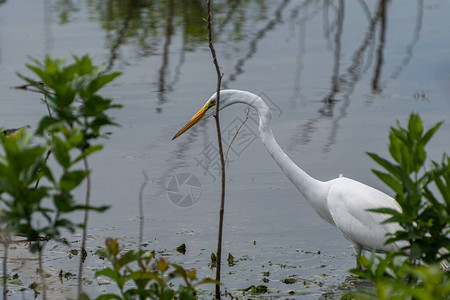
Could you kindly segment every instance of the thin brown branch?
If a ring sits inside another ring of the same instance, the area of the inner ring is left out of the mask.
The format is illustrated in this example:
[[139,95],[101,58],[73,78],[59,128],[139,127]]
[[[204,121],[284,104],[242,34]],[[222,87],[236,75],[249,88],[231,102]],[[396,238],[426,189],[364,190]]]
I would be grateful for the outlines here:
[[52,117],[52,112],[48,103],[47,96],[48,95],[44,94],[44,98],[40,100],[42,100],[45,103],[49,116]]
[[7,298],[7,290],[8,292],[7,285],[7,281],[8,277],[7,272],[7,260],[8,256],[9,242],[7,241],[3,241],[4,248],[3,265],[3,281],[2,279],[3,285],[3,300],[6,300]]
[[[49,117],[52,117],[52,112],[48,103],[47,96],[48,95],[44,94],[44,98],[40,99],[45,103],[48,113]],[[46,164],[48,160],[50,155],[51,155],[51,149],[47,150],[46,156],[44,162]],[[37,189],[39,185],[40,181],[40,179],[39,177],[35,184],[35,189]],[[56,221],[56,218],[55,219]]]
[[[89,210],[85,208],[84,215],[81,246],[79,267],[78,272],[78,299],[81,299],[82,291],[82,284],[83,268],[85,257],[84,253],[86,253],[86,247],[87,229]],[[91,182],[91,178],[89,173],[88,173],[86,177],[86,187],[85,204],[88,208],[90,204]],[[83,159],[84,165],[85,172],[89,172],[88,160],[85,156]]]
[[212,15],[210,3],[210,0],[206,0],[208,16],[207,17],[207,22],[208,38],[209,46],[212,56],[217,75],[216,109],[214,117],[215,117],[218,141],[219,152],[221,165],[221,196],[219,216],[218,241],[217,246],[216,260],[217,264],[216,269],[216,277],[215,298],[220,300],[220,285],[219,285],[221,274],[221,265],[222,243],[223,221],[224,214],[225,196],[225,160],[223,150],[219,117],[220,99],[220,94],[221,82],[223,75],[218,64],[215,50],[212,39]]
[[249,114],[250,110],[250,107],[248,107],[245,119],[244,120],[241,124],[237,129],[232,139],[227,148],[225,155],[225,163],[227,160],[229,151],[231,147],[231,146],[238,134],[243,125],[245,124],[248,119]]
[[32,92],[41,93],[42,95],[42,91],[37,89],[34,89],[35,85],[38,85],[42,87],[44,86],[43,82],[36,82],[33,84],[26,84],[18,86],[10,87],[13,89],[17,89],[24,90]]
[[43,249],[42,246],[39,250],[38,255],[38,257],[39,273],[42,286],[42,298],[43,300],[47,299],[46,294],[46,284],[45,275],[42,262],[42,253]]
[[[49,150],[51,149],[47,150],[46,155],[44,161],[45,165],[46,164],[48,160],[50,155],[51,155],[51,150]],[[35,189],[37,189],[40,183],[40,178],[38,178],[35,184]]]

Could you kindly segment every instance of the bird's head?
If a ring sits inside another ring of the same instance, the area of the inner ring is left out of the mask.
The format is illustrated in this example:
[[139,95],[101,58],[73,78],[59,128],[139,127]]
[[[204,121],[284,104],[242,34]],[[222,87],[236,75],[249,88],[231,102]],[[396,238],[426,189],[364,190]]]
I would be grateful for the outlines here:
[[[177,132],[177,134],[171,139],[174,140],[192,127],[202,119],[207,118],[211,116],[215,113],[216,109],[216,103],[217,93],[214,93],[208,100],[205,104],[187,123],[182,129]],[[236,102],[236,96],[239,91],[231,90],[221,90],[220,93],[220,104],[219,111],[226,107]]]

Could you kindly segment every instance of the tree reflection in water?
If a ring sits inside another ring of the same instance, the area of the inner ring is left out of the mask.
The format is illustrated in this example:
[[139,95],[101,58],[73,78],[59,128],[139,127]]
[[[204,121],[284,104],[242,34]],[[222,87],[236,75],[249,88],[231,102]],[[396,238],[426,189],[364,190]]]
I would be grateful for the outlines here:
[[[370,90],[369,101],[373,95],[382,93],[389,81],[397,78],[411,60],[414,46],[418,43],[423,17],[423,0],[417,0],[416,22],[411,42],[406,47],[406,55],[390,76],[383,76],[383,69],[386,58],[385,50],[390,0],[380,0],[375,2],[360,0],[350,5],[343,0],[327,0],[319,1],[307,0],[297,3],[286,0],[281,1],[257,0],[223,0],[213,2],[213,11],[215,15],[214,33],[218,49],[231,49],[234,65],[230,74],[225,74],[223,87],[228,88],[239,81],[239,76],[246,72],[246,67],[258,51],[258,45],[268,36],[267,34],[288,19],[292,32],[299,31],[299,52],[296,60],[296,69],[294,75],[293,96],[290,100],[292,107],[304,97],[301,93],[301,85],[304,59],[307,47],[307,23],[322,16],[323,38],[327,47],[332,53],[332,64],[330,70],[330,85],[322,97],[322,103],[317,110],[317,114],[300,123],[297,129],[293,130],[290,147],[311,143],[317,135],[317,131],[323,127],[323,121],[328,120],[331,126],[327,126],[328,133],[321,150],[327,152],[331,150],[339,132],[341,120],[345,118],[352,101],[352,95],[357,85],[366,84]],[[91,19],[97,21],[105,32],[105,39],[109,54],[107,69],[112,69],[117,63],[128,64],[123,49],[125,45],[132,45],[136,57],[161,56],[155,84],[158,98],[157,112],[162,112],[164,104],[170,101],[169,93],[176,89],[186,61],[186,52],[191,52],[207,45],[205,24],[206,6],[204,0],[168,0],[160,1],[140,0],[136,1],[116,0],[103,1],[99,0],[86,1]],[[367,28],[353,48],[347,44],[341,44],[350,26],[344,22],[347,15],[358,13],[358,5],[360,14],[365,17]],[[73,1],[65,0],[56,2],[53,8],[61,19],[59,23],[70,22],[71,18],[68,12],[75,13]],[[172,63],[174,53],[179,57]],[[344,55],[351,58],[347,61],[343,60]],[[182,46],[172,50],[174,44]],[[370,80],[361,80],[369,76]],[[205,126],[198,130],[206,130]]]
[[[330,84],[322,99],[316,115],[305,121],[294,131],[291,140],[300,145],[308,144],[313,140],[324,119],[332,122],[322,151],[330,151],[338,134],[340,121],[346,117],[347,111],[351,104],[351,97],[357,85],[363,83],[370,89],[369,103],[374,95],[382,93],[389,81],[396,79],[409,63],[413,54],[413,50],[419,39],[423,18],[423,0],[418,0],[416,19],[411,41],[406,46],[405,56],[390,76],[383,76],[383,69],[386,58],[385,52],[390,0],[380,0],[375,2],[360,0],[350,5],[343,0],[326,0],[320,1],[306,0],[296,4],[288,0],[279,1],[259,0],[223,0],[213,2],[213,11],[215,15],[214,33],[218,49],[231,49],[233,65],[231,74],[225,74],[223,88],[231,87],[245,71],[249,61],[253,59],[258,51],[258,45],[266,38],[268,33],[288,19],[293,33],[297,28],[299,32],[299,51],[296,61],[296,70],[294,75],[293,96],[290,101],[292,107],[304,97],[301,93],[301,85],[304,59],[307,47],[307,23],[322,16],[323,38],[327,47],[332,53],[333,62],[330,71]],[[140,0],[135,1],[119,0],[86,0],[90,19],[97,21],[105,32],[106,45],[109,52],[107,70],[114,68],[118,62],[126,65],[128,59],[125,55],[124,46],[132,46],[135,57],[161,56],[155,84],[157,90],[158,104],[157,111],[162,112],[163,105],[170,100],[168,93],[175,90],[187,58],[185,52],[191,52],[207,45],[205,21],[206,5],[204,0],[166,0],[162,1]],[[365,16],[367,29],[353,49],[348,45],[341,44],[348,26],[345,22],[346,15],[356,13]],[[51,9],[58,15],[61,25],[72,21],[71,14],[75,14],[79,11],[74,1],[68,0],[55,1]],[[174,53],[179,56],[175,62],[171,62]],[[175,49],[171,49],[175,43],[182,46]],[[351,57],[347,62],[343,58],[346,54]],[[363,81],[367,74],[371,80]]]
[[[340,74],[342,59],[341,42],[344,31],[345,6],[343,0],[332,1],[326,0],[323,5],[324,38],[327,42],[328,47],[332,50],[334,55],[332,72],[328,94],[323,99],[323,104],[318,110],[318,115],[308,120],[298,128],[296,136],[291,139],[303,144],[310,143],[322,118],[331,119],[332,125],[329,130],[328,138],[322,149],[325,153],[329,151],[335,142],[340,122],[347,114],[347,110],[350,105],[351,96],[356,86],[360,82],[364,75],[370,71],[373,65],[373,74],[370,81],[371,94],[380,94],[388,83],[382,81],[382,70],[384,63],[384,50],[386,46],[388,7],[389,0],[378,0],[373,16],[366,2],[361,0],[359,3],[368,21],[368,29],[359,46],[353,52],[351,62],[344,72]],[[413,48],[418,40],[422,26],[423,12],[423,0],[418,0],[416,23],[412,40],[406,48],[406,56],[390,77],[391,80],[396,78],[409,62],[412,56]],[[330,25],[328,16],[331,10],[335,15],[335,19]],[[338,101],[340,105],[338,114],[334,113]]]

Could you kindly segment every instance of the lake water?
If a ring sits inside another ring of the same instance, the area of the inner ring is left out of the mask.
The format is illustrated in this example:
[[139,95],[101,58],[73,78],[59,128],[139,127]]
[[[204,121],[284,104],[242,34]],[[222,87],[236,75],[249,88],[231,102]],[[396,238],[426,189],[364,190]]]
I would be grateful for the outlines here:
[[[36,123],[46,111],[38,95],[10,88],[23,84],[15,72],[31,75],[24,65],[30,62],[28,56],[42,60],[47,53],[55,57],[89,54],[98,63],[106,62],[107,69],[124,73],[102,93],[125,107],[113,113],[121,127],[112,129],[103,151],[92,158],[93,180],[93,202],[97,205],[109,204],[112,208],[103,214],[91,214],[89,225],[86,292],[93,297],[104,291],[116,291],[104,278],[94,279],[94,271],[106,265],[94,253],[107,237],[117,237],[129,248],[137,248],[139,223],[138,196],[146,172],[151,180],[144,191],[146,249],[152,249],[187,268],[197,268],[199,277],[214,276],[215,272],[208,267],[211,253],[216,251],[220,186],[214,119],[205,120],[173,142],[172,137],[205,102],[216,89],[216,75],[206,39],[204,1],[55,1],[10,1],[0,1],[0,127],[13,128],[28,125],[36,129]],[[411,112],[420,113],[427,128],[442,120],[446,121],[430,145],[429,156],[437,161],[450,147],[450,39],[448,34],[450,2],[441,0],[419,1],[214,1],[216,46],[219,63],[224,74],[223,87],[247,90],[262,96],[273,109],[273,132],[284,151],[309,174],[321,180],[328,180],[343,174],[389,193],[388,189],[370,172],[375,165],[365,153],[369,151],[387,156],[388,129],[398,120],[403,124]],[[255,117],[251,114],[228,153],[222,280],[224,291],[240,296],[239,289],[262,284],[269,288],[268,297],[317,299],[344,282],[355,262],[352,246],[338,231],[318,217],[270,157],[259,140]],[[57,274],[60,269],[76,274],[78,258],[69,259],[65,246],[55,245],[45,255],[45,266]],[[226,146],[246,116],[246,107],[236,105],[222,111],[220,116]],[[76,278],[63,283],[52,279],[52,292],[75,297]],[[227,266],[226,259],[230,252],[238,262],[233,266]],[[184,242],[187,249],[185,256],[174,250]],[[12,293],[11,299],[32,293],[28,291]],[[77,247],[80,237],[76,235],[67,237]],[[294,284],[282,283],[285,278],[298,279]],[[208,299],[212,287],[201,288]],[[26,288],[31,278],[22,277]],[[18,263],[11,262],[10,270]]]

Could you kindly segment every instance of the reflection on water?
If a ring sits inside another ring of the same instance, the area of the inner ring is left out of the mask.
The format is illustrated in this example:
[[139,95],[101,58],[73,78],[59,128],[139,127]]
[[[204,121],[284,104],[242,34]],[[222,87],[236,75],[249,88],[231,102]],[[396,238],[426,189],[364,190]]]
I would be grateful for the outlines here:
[[71,18],[73,13],[75,13],[79,12],[79,9],[77,5],[71,0],[60,0],[55,2],[53,6],[53,10],[58,12],[59,25],[63,25],[68,23],[72,21],[70,18]]
[[[384,51],[386,44],[388,9],[388,0],[379,0],[375,7],[373,16],[366,2],[358,1],[367,19],[368,29],[360,45],[353,52],[351,63],[341,75],[340,71],[342,62],[341,43],[343,36],[345,12],[346,8],[343,0],[323,2],[323,15],[324,37],[328,46],[333,52],[333,65],[328,96],[324,97],[322,106],[318,110],[319,115],[309,120],[300,127],[300,133],[301,138],[296,140],[304,144],[309,143],[315,131],[315,125],[321,118],[331,118],[332,122],[326,144],[322,148],[324,152],[328,152],[334,143],[339,130],[339,122],[346,117],[352,94],[356,86],[373,65],[373,73],[371,81],[371,88],[372,94],[381,94],[387,83],[381,81],[384,62]],[[406,46],[406,56],[390,77],[390,80],[396,79],[409,62],[412,56],[413,48],[419,39],[423,15],[423,0],[418,0],[416,23],[412,41]],[[330,25],[329,20],[330,7],[332,7],[331,11],[335,16],[334,20]],[[334,113],[336,102],[341,102],[338,114]]]
[[[305,53],[306,30],[307,22],[308,10],[308,6],[306,5],[293,10],[292,11],[290,19],[292,31],[295,25],[297,25],[299,31],[298,36],[298,47],[299,49],[296,58],[296,67],[294,79],[294,92],[291,98],[291,107],[294,108],[296,107],[296,99],[300,99],[304,100],[303,96],[301,92],[301,85],[303,69],[303,60]],[[297,17],[300,13],[301,17],[301,22],[296,22]]]
[[[387,0],[379,0],[373,17],[365,4],[361,6],[363,7],[367,17],[369,26],[366,34],[359,47],[353,52],[352,59],[352,64],[347,68],[347,72],[340,76],[340,84],[342,84],[342,90],[346,95],[350,96],[354,90],[355,86],[360,80],[363,74],[369,71],[370,67],[374,64],[374,69],[371,84],[372,92],[376,94],[382,92],[383,88],[380,83],[383,65],[384,63],[384,49],[386,45],[387,17]],[[376,39],[377,29],[378,31],[378,42]]]
[[423,15],[423,11],[424,9],[423,4],[423,0],[417,0],[417,12],[414,30],[411,41],[410,42],[406,47],[405,56],[399,66],[397,66],[395,70],[391,76],[391,79],[396,79],[406,67],[409,63],[413,55],[413,51],[414,47],[417,43],[419,40],[420,34],[421,28],[422,30]]
[[[340,91],[339,86],[339,73],[340,69],[341,47],[341,40],[343,27],[344,15],[345,9],[343,0],[339,0],[338,8],[336,6],[336,16],[337,14],[336,23],[336,31],[334,39],[334,46],[329,40],[329,36],[331,29],[324,29],[325,37],[328,41],[328,46],[332,49],[334,49],[334,60],[333,73],[331,79],[331,83],[330,94],[324,98],[324,103],[331,104],[318,111],[325,116],[331,117],[332,113],[330,109],[330,105],[335,101],[335,94]],[[324,21],[324,25],[326,24]]]
[[174,8],[174,0],[167,0],[167,11],[165,29],[165,40],[163,46],[163,52],[161,66],[159,70],[159,77],[158,96],[160,104],[164,104],[167,101],[165,97],[165,93],[167,89],[166,84],[166,80],[165,78],[168,73],[169,55],[169,47],[171,43],[171,38],[174,32],[173,22]]
[[106,34],[105,39],[110,52],[106,69],[109,70],[114,66],[117,60],[125,60],[121,54],[121,48],[127,44],[132,44],[135,48],[136,54],[140,57],[154,55],[160,41],[158,35],[167,35],[167,33],[160,33],[161,28],[164,28],[163,23],[164,20],[161,15],[165,10],[153,1],[89,1],[88,4],[89,13],[94,20],[98,21]]
[[[199,46],[206,45],[206,28],[203,20],[206,13],[204,1],[196,0],[169,0],[160,2],[148,1],[89,1],[90,14],[101,23],[102,28],[106,31],[106,37],[110,54],[106,70],[108,71],[115,65],[116,61],[124,59],[120,52],[122,47],[130,43],[137,46],[137,56],[142,57],[161,54],[161,65],[158,71],[158,79],[157,86],[159,105],[158,112],[162,111],[162,105],[168,101],[166,93],[173,90],[180,77],[182,67],[185,61],[185,51],[193,51]],[[244,37],[242,29],[246,23],[259,22],[260,16],[246,12],[248,7],[257,8],[263,13],[266,6],[265,1],[243,1],[235,0],[230,3],[226,1],[214,5],[213,9],[217,19],[215,39],[235,43],[241,41]],[[243,66],[246,60],[250,59],[256,48],[257,41],[263,38],[265,31],[269,30],[280,21],[280,12],[276,11],[276,20],[269,21],[265,28],[258,32],[255,39],[250,42],[250,49],[245,57],[237,62],[235,74],[228,75],[233,80],[238,74],[243,72]],[[174,75],[172,79],[167,78],[171,75],[170,63],[171,47],[175,34],[182,36],[182,45],[179,51],[179,58],[174,70]],[[61,16],[66,6],[55,6]],[[158,45],[162,45],[162,54],[157,51]],[[280,10],[290,1],[284,0]]]
[[[50,0],[44,0],[44,25],[45,49],[47,53],[50,53],[50,51],[53,47],[53,37],[51,24],[52,20],[51,11],[52,8]],[[68,20],[68,16],[66,14],[66,19],[64,20]],[[60,15],[65,15],[62,11]],[[60,24],[64,23],[61,19]]]
[[198,138],[199,133],[205,133],[206,131],[207,122],[201,122],[196,126],[190,129],[191,133],[184,139],[177,143],[174,151],[173,149],[172,155],[167,159],[165,164],[166,168],[163,170],[161,170],[161,175],[155,180],[156,188],[153,194],[156,195],[161,195],[167,193],[167,188],[168,180],[175,174],[179,173],[179,170],[191,164],[192,157],[187,156],[189,152],[192,148],[192,146]]
[[[242,54],[238,53],[232,73],[224,75],[223,87],[228,88],[245,70],[246,64],[258,50],[258,43],[265,39],[266,34],[284,19],[283,15],[289,15],[290,23],[299,27],[299,51],[297,59],[293,99],[300,98],[302,59],[305,47],[306,23],[314,18],[317,12],[322,11],[323,25],[323,37],[328,48],[334,53],[329,92],[323,99],[324,104],[318,111],[319,117],[334,118],[335,103],[340,97],[348,100],[364,74],[372,69],[371,91],[375,94],[381,93],[386,83],[382,78],[385,55],[388,9],[388,0],[378,0],[372,12],[368,2],[362,0],[358,1],[362,13],[367,18],[367,31],[359,46],[354,49],[351,62],[348,66],[342,65],[342,51],[341,43],[345,29],[344,22],[347,8],[343,0],[327,0],[322,2],[307,0],[293,6],[288,6],[290,0],[272,1],[233,0],[214,3],[213,7],[216,18],[214,26],[216,43],[235,44]],[[159,106],[158,112],[162,111],[161,105],[168,101],[167,93],[173,90],[179,80],[186,57],[185,51],[194,51],[197,47],[206,45],[206,32],[203,20],[205,13],[205,5],[202,0],[132,1],[109,0],[111,1],[87,1],[90,17],[99,22],[106,34],[105,38],[110,52],[106,70],[112,69],[118,60],[126,65],[126,59],[121,51],[124,45],[131,44],[135,46],[136,56],[141,57],[161,55],[161,64],[159,68],[157,86]],[[416,23],[412,40],[406,47],[405,57],[389,78],[395,80],[411,59],[414,47],[419,39],[423,16],[423,0],[418,0]],[[69,0],[53,2],[53,7],[47,4],[45,10],[56,12],[60,25],[73,21],[73,15],[78,12],[77,4]],[[172,70],[170,66],[170,56],[175,50],[179,55],[178,61]],[[51,28],[46,21],[46,31],[47,47],[51,49]],[[171,50],[174,36],[181,37],[181,47]],[[266,14],[270,5],[274,5],[273,17],[269,18]],[[248,31],[248,28],[261,28],[254,32]],[[161,53],[157,50],[162,45]],[[343,118],[342,112],[338,118]]]
[[[352,61],[343,74],[340,73],[342,61],[341,45],[346,8],[343,0],[326,0],[322,2],[307,0],[288,8],[289,0],[278,1],[234,0],[215,3],[213,7],[216,16],[215,31],[216,42],[240,45],[235,49],[243,49],[241,58],[236,59],[232,74],[225,74],[227,78],[223,83],[224,88],[229,87],[230,83],[245,71],[246,62],[250,60],[258,50],[258,43],[265,39],[265,35],[284,19],[283,14],[286,9],[292,25],[299,27],[301,47],[297,61],[299,71],[302,67],[301,58],[304,54],[305,44],[306,22],[314,18],[317,11],[322,10],[323,26],[323,37],[329,49],[334,52],[333,67],[331,71],[331,84],[328,95],[324,97],[324,102],[332,104],[340,93],[350,96],[363,75],[373,66],[371,85],[372,92],[376,94],[383,91],[382,71],[385,59],[384,50],[386,46],[386,39],[388,19],[388,0],[378,0],[372,13],[368,3],[362,0],[358,2],[367,20],[367,32],[360,44],[353,52]],[[205,4],[200,0],[182,0],[152,1],[148,0],[132,1],[115,0],[105,1],[86,1],[91,19],[97,21],[105,33],[105,40],[110,53],[106,70],[113,68],[117,61],[127,63],[121,48],[130,44],[135,46],[134,50],[137,57],[161,55],[161,65],[158,71],[158,82],[159,100],[162,105],[167,101],[165,93],[172,90],[178,81],[185,58],[185,51],[194,51],[197,47],[206,45],[206,32],[203,20],[205,13]],[[48,52],[52,47],[51,13],[55,13],[61,26],[74,21],[79,9],[79,4],[70,0],[51,1],[44,0],[44,19],[46,47]],[[389,78],[396,79],[410,61],[413,54],[413,49],[419,40],[423,17],[423,0],[418,0],[416,21],[412,38],[406,49],[405,56]],[[171,73],[169,60],[172,37],[178,33],[181,38],[182,47],[173,51],[179,51],[179,59],[172,80],[166,78]],[[319,113],[326,117],[333,117],[333,105],[320,108]],[[295,94],[298,95],[302,72],[297,71]],[[273,16],[270,20],[266,14],[270,5],[274,5]],[[252,33],[247,28],[261,28]],[[162,44],[162,52],[157,51]],[[0,5],[7,1],[1,0]]]
[[381,76],[381,72],[382,66],[384,62],[384,50],[386,39],[386,21],[387,9],[386,4],[387,6],[387,0],[383,0],[379,2],[379,9],[377,14],[378,18],[375,19],[380,22],[379,38],[378,47],[376,53],[375,73],[373,77],[372,84],[372,89],[374,93],[381,93],[382,89],[379,82]]
[[244,56],[244,57],[238,59],[234,67],[234,72],[227,76],[229,78],[223,80],[222,84],[223,88],[229,88],[229,81],[236,81],[237,77],[244,72],[244,67],[245,63],[253,57],[257,50],[257,45],[259,41],[263,39],[267,32],[273,30],[276,24],[280,23],[282,17],[282,13],[287,4],[291,1],[289,0],[283,0],[279,6],[275,10],[273,19],[272,19],[260,30],[255,34],[254,33],[254,38],[251,39],[248,44],[248,49]]

